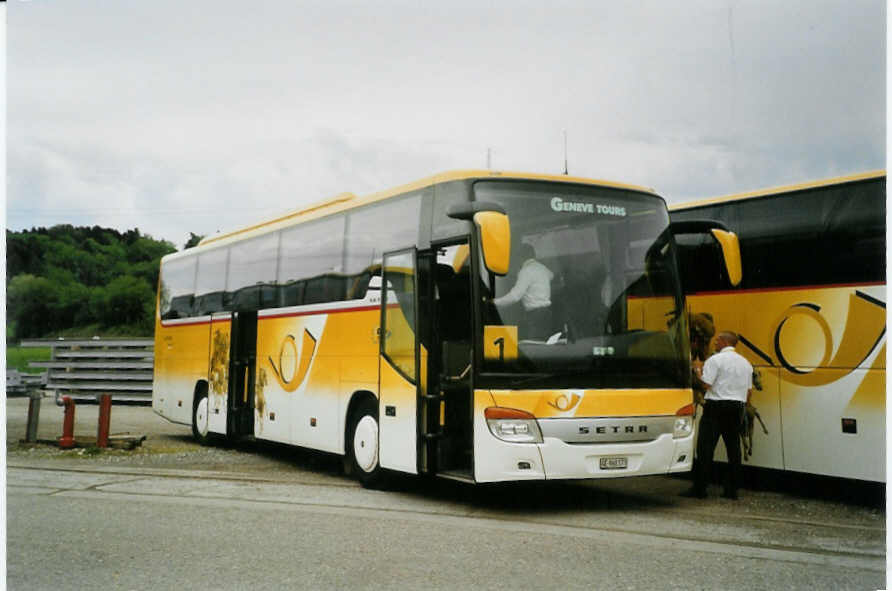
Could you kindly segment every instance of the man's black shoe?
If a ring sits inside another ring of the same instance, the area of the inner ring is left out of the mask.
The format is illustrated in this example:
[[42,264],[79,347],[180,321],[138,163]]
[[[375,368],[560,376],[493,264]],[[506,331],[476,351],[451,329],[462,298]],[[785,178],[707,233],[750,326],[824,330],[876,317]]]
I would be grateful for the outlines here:
[[694,487],[693,487],[679,494],[683,497],[694,498],[698,498],[702,499],[707,498],[707,493]]
[[732,492],[728,491],[724,491],[722,495],[720,495],[724,498],[732,500],[737,500],[739,499],[738,494],[736,491]]

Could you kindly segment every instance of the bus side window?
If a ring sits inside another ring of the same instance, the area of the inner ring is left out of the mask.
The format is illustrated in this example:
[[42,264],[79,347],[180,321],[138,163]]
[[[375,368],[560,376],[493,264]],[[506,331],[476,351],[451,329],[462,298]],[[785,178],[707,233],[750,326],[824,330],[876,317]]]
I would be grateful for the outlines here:
[[230,249],[228,267],[226,296],[223,303],[224,309],[250,311],[261,308],[261,290],[263,286],[273,286],[276,282],[277,257],[279,245],[279,233],[271,233],[235,244]]
[[418,243],[421,200],[421,193],[416,193],[392,202],[368,205],[349,213],[346,235],[345,264],[344,270],[347,277],[343,286],[350,299],[365,298],[371,276],[380,273],[380,265],[383,253]]
[[192,316],[193,303],[194,297],[191,295],[186,295],[174,297],[170,304],[169,308],[162,314],[162,319],[171,319],[186,318]]
[[[365,298],[369,287],[371,278],[373,275],[373,268],[371,267],[356,275],[347,278],[349,285],[347,296],[348,300]],[[380,275],[380,267],[374,273]]]
[[305,282],[301,281],[294,281],[278,288],[282,291],[281,306],[297,306],[303,304],[303,298]]
[[343,300],[345,296],[347,278],[336,274],[325,274],[307,280],[304,294],[303,303],[308,304],[324,303]]
[[161,282],[159,310],[162,319],[173,319],[190,317],[192,313],[195,283],[196,257],[192,256],[164,263],[161,270]]
[[283,307],[344,300],[346,296],[345,280],[340,279],[343,259],[345,216],[338,215],[282,231],[277,283],[280,287]]
[[196,315],[205,315],[224,310],[224,300],[223,295],[225,290],[227,265],[229,250],[223,247],[201,253],[198,258],[198,269],[195,292],[196,296]]
[[198,296],[195,300],[195,313],[199,316],[203,316],[224,310],[226,307],[224,303],[224,292],[219,291]]
[[829,215],[830,223],[825,225],[826,243],[840,245],[836,248],[826,250],[833,281],[856,282],[866,281],[875,282],[886,281],[886,229],[885,225],[886,195],[885,178],[842,186],[833,197],[832,210],[838,215]]
[[446,214],[449,208],[454,205],[470,201],[470,192],[466,181],[454,181],[434,186],[433,208],[431,224],[431,240],[445,239],[470,233],[470,225],[468,221],[451,218]]
[[260,308],[262,309],[279,307],[278,289],[277,285],[264,285],[259,287],[260,293]]

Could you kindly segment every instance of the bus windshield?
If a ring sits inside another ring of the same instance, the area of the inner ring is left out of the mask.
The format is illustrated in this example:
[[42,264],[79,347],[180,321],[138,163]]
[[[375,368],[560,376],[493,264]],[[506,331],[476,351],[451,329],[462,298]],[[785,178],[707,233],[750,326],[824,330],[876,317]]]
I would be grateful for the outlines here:
[[475,200],[498,203],[505,208],[511,223],[511,263],[507,276],[497,277],[481,272],[485,296],[480,335],[483,354],[481,385],[496,388],[571,388],[690,387],[687,326],[676,262],[674,241],[668,231],[669,217],[663,200],[656,196],[630,190],[567,184],[515,181],[481,181],[475,184]]

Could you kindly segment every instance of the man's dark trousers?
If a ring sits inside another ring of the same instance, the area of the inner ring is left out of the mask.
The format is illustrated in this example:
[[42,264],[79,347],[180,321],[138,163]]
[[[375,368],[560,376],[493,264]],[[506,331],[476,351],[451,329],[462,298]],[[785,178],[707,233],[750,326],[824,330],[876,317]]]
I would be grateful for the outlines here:
[[741,451],[739,438],[745,404],[743,402],[706,400],[704,407],[704,412],[699,424],[699,431],[697,447],[697,467],[694,480],[694,491],[705,494],[711,471],[715,448],[720,434],[725,444],[729,465],[724,488],[724,494],[732,497],[737,495],[741,462]]

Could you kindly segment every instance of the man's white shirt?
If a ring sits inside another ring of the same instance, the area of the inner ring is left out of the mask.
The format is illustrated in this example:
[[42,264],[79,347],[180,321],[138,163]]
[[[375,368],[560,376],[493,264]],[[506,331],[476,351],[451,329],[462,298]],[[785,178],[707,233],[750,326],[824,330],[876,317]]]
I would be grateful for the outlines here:
[[520,301],[526,311],[544,308],[551,305],[550,298],[550,284],[553,274],[546,266],[534,259],[527,259],[523,264],[518,274],[517,281],[511,290],[506,294],[493,300],[493,303],[499,306],[512,304]]
[[742,356],[735,351],[734,347],[728,346],[706,360],[704,364],[701,379],[710,386],[705,396],[706,400],[728,400],[742,402],[746,402],[748,392],[752,387],[752,365]]

